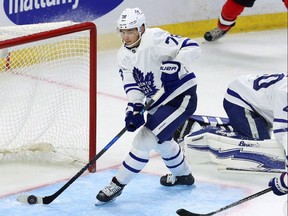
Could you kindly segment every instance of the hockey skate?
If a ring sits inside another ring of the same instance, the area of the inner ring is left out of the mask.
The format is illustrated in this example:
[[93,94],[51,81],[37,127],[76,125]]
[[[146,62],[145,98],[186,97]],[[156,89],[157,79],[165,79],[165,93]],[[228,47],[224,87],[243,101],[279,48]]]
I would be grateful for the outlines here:
[[188,186],[194,184],[194,176],[193,178],[192,174],[180,176],[175,176],[172,174],[166,174],[166,175],[161,177],[160,180],[160,184],[164,186],[169,186],[182,185],[186,185]]
[[223,30],[218,27],[216,28],[215,28],[209,31],[204,34],[204,37],[206,41],[214,41],[219,39],[225,35],[229,30],[225,31]]
[[94,205],[100,205],[108,203],[114,201],[117,197],[121,195],[122,191],[125,186],[125,185],[120,184],[114,176],[110,184],[100,191],[99,192],[96,197],[96,199],[99,201]]

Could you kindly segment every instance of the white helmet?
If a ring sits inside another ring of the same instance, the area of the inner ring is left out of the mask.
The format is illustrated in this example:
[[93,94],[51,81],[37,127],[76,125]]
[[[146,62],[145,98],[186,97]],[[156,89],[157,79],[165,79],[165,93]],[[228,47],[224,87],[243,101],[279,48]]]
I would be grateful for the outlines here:
[[130,29],[137,28],[140,33],[141,30],[141,25],[142,27],[143,23],[145,28],[146,19],[142,11],[138,8],[127,8],[121,13],[120,17],[117,22],[117,29],[118,31],[122,29]]

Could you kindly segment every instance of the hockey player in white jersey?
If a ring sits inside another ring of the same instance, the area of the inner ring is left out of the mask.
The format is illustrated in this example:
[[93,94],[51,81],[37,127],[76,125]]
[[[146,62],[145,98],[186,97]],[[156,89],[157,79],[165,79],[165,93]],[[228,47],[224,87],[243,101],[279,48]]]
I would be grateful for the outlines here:
[[[224,98],[223,105],[234,131],[241,135],[258,140],[271,139],[270,130],[272,130],[276,139],[283,147],[286,153],[286,160],[288,155],[287,148],[288,120],[287,73],[279,73],[277,74],[253,75],[243,76],[236,79],[230,83]],[[276,195],[283,195],[288,193],[288,189],[287,172],[284,172],[278,177],[273,178],[269,183]]]
[[274,134],[278,142],[282,144],[284,148],[287,148],[287,116],[288,112],[287,101],[287,74],[280,73],[280,74],[251,75],[239,77],[230,83],[224,98],[223,105],[231,124],[235,131],[242,135],[256,139],[270,139],[270,129],[273,129]]
[[[174,35],[158,28],[147,28],[144,14],[137,8],[127,8],[122,13],[117,23],[117,28],[123,44],[119,50],[117,57],[119,68],[119,72],[123,82],[123,86],[128,98],[125,121],[127,130],[133,132],[140,128],[133,141],[132,148],[116,174],[109,185],[100,191],[96,197],[98,201],[105,202],[112,201],[121,194],[124,187],[142,170],[149,160],[149,154],[153,149],[160,153],[166,166],[172,173],[161,177],[160,182],[163,186],[186,185],[192,185],[194,181],[190,168],[184,157],[181,149],[177,143],[172,139],[173,134],[182,123],[193,114],[196,109],[197,101],[196,88],[197,84],[195,75],[192,71],[193,65],[193,60],[199,57],[201,51],[197,43],[191,39]],[[146,121],[143,115],[139,113],[143,108],[145,101],[149,100],[163,86],[166,92],[148,109]]]

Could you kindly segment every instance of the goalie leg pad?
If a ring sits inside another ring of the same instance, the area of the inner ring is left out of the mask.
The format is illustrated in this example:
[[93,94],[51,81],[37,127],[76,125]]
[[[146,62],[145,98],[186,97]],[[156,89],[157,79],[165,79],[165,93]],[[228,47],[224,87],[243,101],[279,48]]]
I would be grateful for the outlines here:
[[206,126],[212,126],[219,127],[228,131],[233,131],[233,129],[231,125],[230,124],[229,118],[225,117],[212,116],[200,115],[191,115],[176,131],[173,136],[174,140],[180,143],[182,142],[185,136],[191,134],[192,132],[197,130],[195,125],[197,125],[198,130]]
[[250,140],[233,132],[226,131],[216,127],[208,126],[201,130],[193,133],[190,135],[185,137],[184,142],[186,155],[190,158],[190,163],[193,163],[193,159],[198,155],[197,152],[206,152],[212,162],[226,166],[237,165],[235,166],[254,167],[260,167],[268,169],[285,169],[285,155],[283,147],[275,140]]

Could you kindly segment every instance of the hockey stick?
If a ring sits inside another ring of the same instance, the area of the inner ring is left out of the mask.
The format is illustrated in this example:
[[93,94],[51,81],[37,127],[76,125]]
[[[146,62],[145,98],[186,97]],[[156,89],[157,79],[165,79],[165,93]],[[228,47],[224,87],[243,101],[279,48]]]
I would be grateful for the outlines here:
[[179,215],[182,216],[210,216],[218,213],[235,206],[247,201],[248,201],[262,195],[271,191],[272,191],[272,188],[270,187],[247,197],[243,199],[237,201],[233,203],[219,209],[215,211],[209,213],[203,214],[194,213],[184,209],[179,209],[175,212]]
[[[32,204],[49,204],[55,199],[66,189],[80,176],[92,165],[96,162],[96,160],[100,158],[118,139],[127,131],[126,127],[124,127],[104,148],[97,154],[93,157],[89,163],[88,163],[65,184],[57,191],[53,194],[49,196],[44,196],[44,197],[32,195],[26,195],[24,194],[18,195],[17,200],[18,202]],[[162,96],[164,92],[164,88],[161,88],[154,96],[144,107],[140,113],[142,114],[157,100]]]
[[233,167],[226,167],[222,168],[219,168],[219,170],[236,171],[250,172],[267,173],[280,173],[285,172],[285,170],[268,168],[249,168]]

